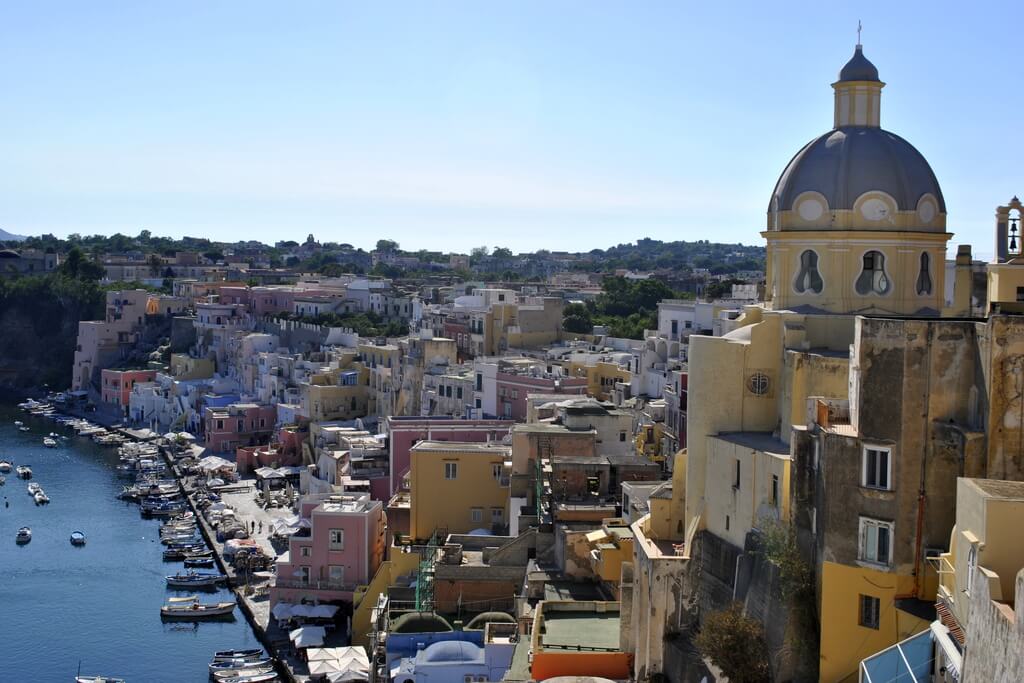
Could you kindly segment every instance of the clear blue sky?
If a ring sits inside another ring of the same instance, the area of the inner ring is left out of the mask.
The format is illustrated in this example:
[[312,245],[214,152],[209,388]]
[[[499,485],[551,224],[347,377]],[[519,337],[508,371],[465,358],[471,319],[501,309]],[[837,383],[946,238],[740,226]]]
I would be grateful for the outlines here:
[[993,208],[1024,191],[1022,49],[1013,27],[1024,25],[1024,3],[862,2],[848,8],[835,3],[641,2],[186,2],[7,2],[0,9],[0,226],[21,234],[115,233],[207,236],[225,241],[317,238],[368,247],[383,236],[409,247],[462,251],[478,245],[581,250],[649,238],[760,242],[769,195],[781,169],[801,144],[832,127],[832,80],[854,49],[857,19],[863,20],[865,52],[888,84],[883,96],[882,125],[908,139],[930,160],[944,190],[954,242],[971,242],[977,254],[991,254]]

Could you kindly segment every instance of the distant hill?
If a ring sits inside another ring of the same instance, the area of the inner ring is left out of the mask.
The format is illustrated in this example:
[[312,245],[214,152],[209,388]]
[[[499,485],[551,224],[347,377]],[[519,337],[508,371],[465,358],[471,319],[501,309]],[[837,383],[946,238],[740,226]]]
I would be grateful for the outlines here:
[[26,239],[26,236],[13,234],[6,231],[0,228],[0,241],[22,241]]

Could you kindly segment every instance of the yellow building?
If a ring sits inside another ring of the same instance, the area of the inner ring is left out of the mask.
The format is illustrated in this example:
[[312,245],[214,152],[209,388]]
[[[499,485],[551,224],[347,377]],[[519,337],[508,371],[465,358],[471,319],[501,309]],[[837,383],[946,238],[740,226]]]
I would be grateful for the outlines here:
[[212,377],[214,373],[214,361],[209,358],[196,358],[184,353],[171,354],[170,361],[170,373],[175,379],[182,380],[206,379]]
[[504,529],[509,519],[509,488],[504,470],[506,461],[511,460],[511,448],[502,444],[422,441],[411,448],[410,487],[410,534],[413,539],[428,540],[437,530],[446,533],[466,533],[478,529]]
[[[635,523],[634,565],[623,573],[622,603],[631,605],[636,677],[665,673],[665,634],[694,628],[686,613],[708,614],[734,599],[758,606],[772,653],[773,674],[779,679],[817,675],[823,681],[853,680],[862,659],[929,626],[924,615],[935,596],[936,579],[926,577],[925,558],[943,551],[953,527],[957,476],[1024,478],[1024,468],[1012,454],[1022,426],[1013,410],[1024,410],[1024,397],[1007,387],[1007,378],[1024,369],[1024,325],[1012,316],[994,316],[986,321],[939,318],[945,306],[946,213],[941,189],[925,158],[905,140],[880,128],[881,80],[859,45],[834,85],[834,128],[801,148],[782,172],[768,204],[766,305],[746,306],[733,331],[721,337],[690,337],[686,447],[673,472],[685,478],[652,494],[649,515]],[[815,572],[818,633],[799,633],[792,604],[769,604],[776,594],[756,576],[757,557],[749,545],[777,520],[787,522],[798,549]],[[1007,253],[990,275],[991,300],[1017,300],[1018,265],[1005,237]],[[970,314],[970,258],[967,250],[957,267],[953,307],[958,315]],[[818,657],[794,657],[796,641],[810,642],[820,640]],[[1017,203],[996,210],[1004,234]]]
[[302,385],[302,403],[304,414],[313,422],[337,420],[350,420],[368,415],[370,370],[359,363],[346,369],[337,368],[311,375],[308,382]]

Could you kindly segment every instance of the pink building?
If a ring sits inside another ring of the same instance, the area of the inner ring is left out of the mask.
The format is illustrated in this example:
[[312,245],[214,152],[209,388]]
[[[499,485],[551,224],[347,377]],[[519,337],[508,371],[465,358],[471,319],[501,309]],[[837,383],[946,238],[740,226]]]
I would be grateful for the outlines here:
[[274,431],[276,415],[276,407],[272,405],[261,405],[253,403],[234,403],[224,407],[205,407],[204,414],[205,446],[212,451],[220,453],[234,453],[239,446],[253,446],[266,442]]
[[387,426],[389,437],[389,461],[390,483],[389,497],[398,490],[403,476],[410,470],[410,450],[419,440],[472,442],[499,441],[509,433],[513,423],[509,420],[499,419],[470,420],[441,417],[392,416],[387,418]]
[[247,286],[241,285],[222,286],[219,293],[218,302],[222,304],[241,304],[250,307],[252,292]]
[[385,517],[382,503],[371,499],[367,493],[305,496],[300,504],[300,518],[309,520],[309,528],[302,528],[289,538],[289,550],[277,559],[277,577],[271,591],[271,609],[278,602],[351,602],[355,588],[370,582],[385,557]]
[[512,373],[499,371],[496,376],[497,408],[501,417],[519,422],[525,421],[527,414],[527,394],[574,394],[583,396],[587,395],[588,381],[586,377],[577,378],[551,375],[535,377],[524,373]]
[[123,410],[127,409],[132,388],[136,383],[154,381],[156,376],[156,370],[120,370],[102,369],[101,374],[101,399],[103,403],[115,405]]
[[303,464],[301,445],[303,438],[308,436],[308,430],[300,431],[293,427],[280,429],[274,434],[270,443],[266,445],[254,446],[239,446],[236,451],[236,465],[239,473],[246,474],[262,467],[284,467],[299,466]]

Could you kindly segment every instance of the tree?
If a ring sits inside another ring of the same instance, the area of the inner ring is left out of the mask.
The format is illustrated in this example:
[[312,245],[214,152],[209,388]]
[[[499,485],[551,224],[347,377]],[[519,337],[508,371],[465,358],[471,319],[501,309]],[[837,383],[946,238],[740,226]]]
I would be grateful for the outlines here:
[[147,259],[147,263],[149,266],[151,276],[155,276],[160,272],[163,265],[162,259],[156,254],[151,254]]
[[224,260],[224,255],[221,251],[217,250],[203,252],[203,256],[210,261],[214,262],[218,262]]
[[471,249],[470,256],[470,262],[475,264],[483,259],[488,256],[489,250],[488,246],[479,246]]
[[507,248],[503,247],[496,247],[492,252],[492,257],[500,259],[507,259],[512,258],[513,255],[511,250]]
[[587,307],[583,304],[574,303],[564,307],[563,312],[563,319],[562,326],[565,331],[578,333],[589,334],[593,331],[593,322],[591,313]]
[[712,661],[732,683],[767,683],[770,679],[770,669],[763,627],[759,621],[745,615],[741,602],[734,602],[728,608],[708,614],[695,641],[698,650]]
[[399,251],[399,243],[395,241],[386,239],[381,239],[376,242],[376,249],[378,252],[393,253]]
[[75,246],[69,251],[64,260],[57,268],[58,273],[67,277],[78,280],[84,280],[97,281],[103,278],[105,274],[105,270],[103,266],[88,259],[79,247]]

